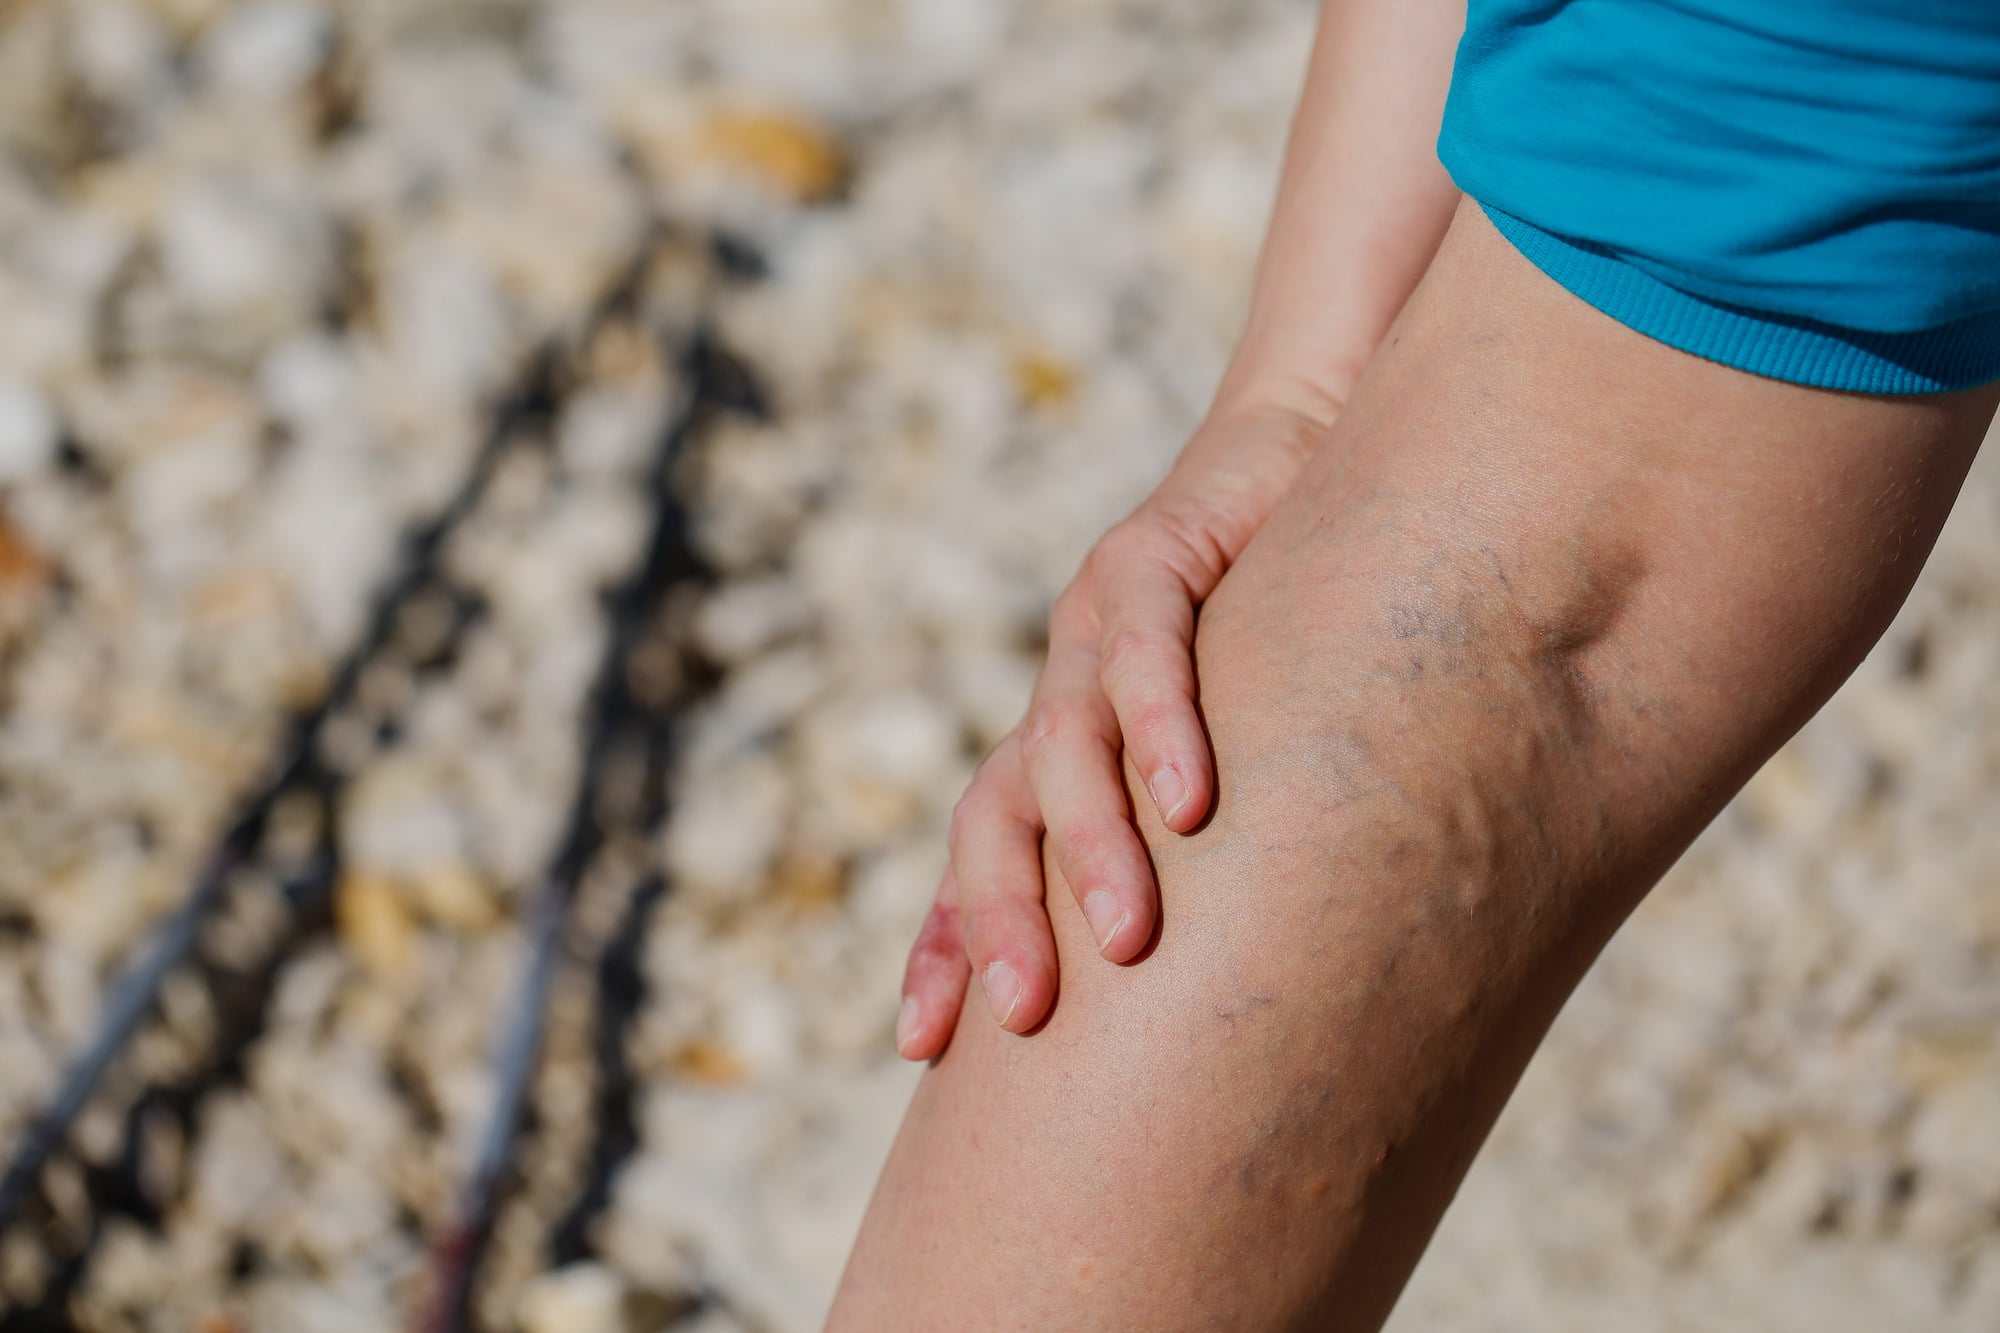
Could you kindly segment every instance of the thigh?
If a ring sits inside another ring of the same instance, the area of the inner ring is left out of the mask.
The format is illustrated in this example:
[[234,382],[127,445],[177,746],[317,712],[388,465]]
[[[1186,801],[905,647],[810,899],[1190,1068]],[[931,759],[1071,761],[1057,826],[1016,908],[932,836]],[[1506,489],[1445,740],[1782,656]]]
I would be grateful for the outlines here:
[[1053,865],[1047,892],[1062,961],[1058,1004],[1041,1032],[1014,1038],[968,1007],[952,1046],[921,1083],[858,1243],[833,1321],[836,1328],[1371,1328],[1378,1325],[1547,1023],[1618,921],[1749,772],[1846,674],[1907,590],[1975,450],[1992,395],[1889,402],[1817,393],[1737,374],[1652,344],[1579,304],[1527,265],[1473,211],[1463,214],[1335,432],[1201,614],[1196,662],[1221,785],[1215,816],[1191,837],[1168,834],[1134,801],[1163,888],[1163,921],[1152,950],[1129,968],[1103,962]]

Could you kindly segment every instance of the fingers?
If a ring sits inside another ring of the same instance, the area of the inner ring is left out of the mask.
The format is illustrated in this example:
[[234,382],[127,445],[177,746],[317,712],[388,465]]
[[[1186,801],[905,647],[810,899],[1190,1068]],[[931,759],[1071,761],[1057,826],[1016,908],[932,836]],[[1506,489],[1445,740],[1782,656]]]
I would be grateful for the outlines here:
[[1198,695],[1193,656],[1194,600],[1186,583],[1167,563],[1135,561],[1116,583],[1108,583],[1101,594],[1102,652],[1097,681],[1112,708],[1123,743],[1168,829],[1188,833],[1206,816],[1213,797],[1213,764],[1196,703]]
[[1055,998],[1057,951],[1045,907],[1041,859],[1041,821],[1022,764],[1018,734],[1007,737],[983,765],[954,814],[951,833],[951,865],[958,886],[967,957],[995,1018],[1007,1031],[1027,1032],[1044,1020]]
[[954,1030],[971,973],[960,923],[959,892],[953,873],[947,867],[933,906],[910,952],[903,983],[903,999],[896,1026],[896,1046],[902,1057],[915,1061],[931,1060],[943,1052]]
[[997,1021],[1013,1032],[1028,1032],[1045,1018],[1056,997],[1056,957],[1042,874],[1042,833],[1107,959],[1128,963],[1143,951],[1157,928],[1158,895],[1151,864],[1132,820],[1121,757],[1129,753],[1167,829],[1189,833],[1207,816],[1215,797],[1214,764],[1200,717],[1193,654],[1196,609],[1243,541],[1214,520],[1224,511],[1205,499],[1197,521],[1175,520],[1170,506],[1123,523],[1094,550],[1082,578],[1057,600],[1048,659],[1027,722],[989,757],[953,815],[950,869],[908,959],[897,1029],[898,1050],[909,1059],[932,1059],[947,1046],[974,974]]
[[1129,752],[1168,828],[1188,832],[1206,816],[1214,797],[1213,764],[1198,710],[1192,650],[1198,589],[1179,568],[1195,551],[1136,541],[1141,530],[1128,526],[1126,538],[1099,547],[1095,605],[1075,587],[1060,600],[1052,621],[1049,657],[1027,722],[988,758],[953,816],[951,866],[908,960],[897,1028],[897,1049],[909,1059],[934,1059],[949,1042],[974,974],[997,1022],[1015,1033],[1030,1031],[1045,1018],[1056,997],[1056,957],[1041,868],[1042,832],[1107,960],[1128,963],[1144,950],[1157,927],[1158,893],[1149,859],[1132,820],[1120,752]]
[[1117,718],[1098,685],[1098,663],[1094,645],[1062,637],[1052,641],[1049,660],[1022,733],[1022,749],[1033,794],[1046,827],[1053,857],[1069,882],[1104,956],[1114,962],[1131,961],[1152,937],[1157,917],[1157,892],[1150,861],[1133,824],[1122,772]]

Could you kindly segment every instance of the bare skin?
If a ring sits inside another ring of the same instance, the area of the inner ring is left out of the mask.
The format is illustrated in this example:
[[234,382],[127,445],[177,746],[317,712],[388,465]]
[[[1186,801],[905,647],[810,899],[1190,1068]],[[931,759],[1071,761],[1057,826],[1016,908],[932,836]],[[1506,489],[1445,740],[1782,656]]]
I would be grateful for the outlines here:
[[1106,964],[1055,863],[1046,867],[1060,991],[1046,1024],[1026,1038],[964,1014],[948,1049],[922,1080],[871,1206],[830,1320],[831,1329],[1376,1329],[1548,1023],[1618,923],[1749,774],[1828,697],[1884,628],[1928,553],[1993,413],[1994,390],[1900,401],[1823,393],[1747,376],[1661,347],[1580,304],[1525,262],[1467,206],[1338,420],[1203,608],[1195,639],[1199,696],[1218,775],[1212,818],[1190,835],[1167,830],[1128,763],[1131,804],[1161,887],[1159,926],[1133,966]]
[[1049,655],[1026,720],[1002,745],[967,804],[933,916],[911,954],[896,1042],[905,1057],[926,1060],[945,1048],[973,974],[994,1018],[1018,1033],[1040,1024],[1055,999],[1056,962],[1039,871],[1044,835],[1107,960],[1130,963],[1156,929],[1158,893],[1122,787],[1120,755],[1145,777],[1151,807],[1177,833],[1198,827],[1213,806],[1214,770],[1198,711],[1191,652],[1196,610],[1290,486],[1434,254],[1459,196],[1433,151],[1464,7],[1453,0],[1413,7],[1390,0],[1328,0],[1287,150],[1283,179],[1261,254],[1248,324],[1210,411],[1154,494],[1096,545],[1051,617]]

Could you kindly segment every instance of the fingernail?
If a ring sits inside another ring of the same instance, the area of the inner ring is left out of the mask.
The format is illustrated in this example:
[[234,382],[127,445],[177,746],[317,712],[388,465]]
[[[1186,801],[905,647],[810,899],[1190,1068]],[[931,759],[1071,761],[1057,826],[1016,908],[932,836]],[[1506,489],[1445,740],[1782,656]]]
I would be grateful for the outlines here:
[[1082,909],[1098,942],[1100,951],[1108,951],[1130,921],[1131,913],[1121,910],[1110,891],[1100,889],[1088,893],[1082,903]]
[[1013,968],[1005,962],[996,961],[988,965],[982,975],[982,984],[991,1010],[1002,1027],[1007,1025],[1022,998],[1022,986]]
[[1149,778],[1148,787],[1164,819],[1171,820],[1178,814],[1189,798],[1186,785],[1176,770],[1170,767],[1162,767]]
[[895,1040],[899,1052],[906,1051],[916,1034],[920,1018],[920,1009],[914,997],[905,997],[901,1003],[895,1029]]

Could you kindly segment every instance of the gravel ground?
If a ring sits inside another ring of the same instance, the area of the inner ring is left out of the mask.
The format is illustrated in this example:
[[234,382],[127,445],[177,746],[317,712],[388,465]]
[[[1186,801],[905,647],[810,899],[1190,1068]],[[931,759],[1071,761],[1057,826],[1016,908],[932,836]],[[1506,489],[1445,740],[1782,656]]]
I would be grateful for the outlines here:
[[[682,0],[37,3],[0,0],[0,784],[0,1144],[12,1150],[105,1009],[112,978],[186,894],[259,784],[273,796],[226,855],[191,958],[103,1079],[0,1248],[0,1328],[318,1332],[411,1326],[453,1264],[466,1182],[505,1086],[491,1056],[521,982],[536,903],[569,903],[541,1064],[474,1302],[485,1326],[529,1333],[813,1328],[912,1080],[889,1047],[902,951],[927,902],[956,792],[1026,699],[1046,604],[1092,539],[1147,487],[1198,415],[1233,335],[1313,15],[1305,3]],[[1980,464],[1913,599],[1854,683],[1750,785],[1616,941],[1556,1026],[1409,1289],[1396,1329],[1991,1329],[2000,1325],[2000,832],[1989,796],[2000,770],[1988,685],[2000,655],[2000,460]]]

